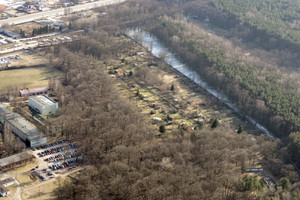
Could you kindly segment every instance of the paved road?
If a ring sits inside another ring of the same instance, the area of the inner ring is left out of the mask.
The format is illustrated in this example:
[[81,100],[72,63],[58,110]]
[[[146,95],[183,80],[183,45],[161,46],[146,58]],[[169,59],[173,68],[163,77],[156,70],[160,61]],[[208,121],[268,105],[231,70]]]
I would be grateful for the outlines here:
[[[60,8],[54,10],[36,13],[26,15],[18,17],[6,19],[4,20],[0,20],[0,27],[5,24],[18,24],[35,20],[39,19],[43,17],[48,17],[61,16],[65,14],[66,10],[65,8]],[[115,4],[124,2],[127,0],[100,0],[100,1],[88,3],[81,5],[71,6],[73,7],[67,7],[68,10],[70,8],[70,12],[74,12],[86,10],[107,5]]]

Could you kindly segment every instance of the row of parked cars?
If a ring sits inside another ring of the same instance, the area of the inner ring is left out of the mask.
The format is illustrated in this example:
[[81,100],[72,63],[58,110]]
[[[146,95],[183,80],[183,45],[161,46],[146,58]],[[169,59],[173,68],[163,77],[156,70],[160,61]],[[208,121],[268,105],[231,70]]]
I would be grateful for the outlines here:
[[78,162],[79,159],[77,158],[76,158],[63,162],[62,164],[56,163],[58,164],[54,164],[48,167],[54,171],[58,169],[62,169],[68,167],[69,167],[70,164]]
[[70,155],[75,154],[73,153],[77,152],[77,150],[72,150],[74,151],[69,151],[65,153],[61,153],[54,156],[52,156],[48,158],[44,159],[44,161],[49,161],[49,162],[57,158],[58,158]]
[[12,59],[16,59],[16,60],[20,59],[20,56],[16,55],[14,55],[12,56],[4,57],[0,58],[0,64],[9,64],[12,63],[8,60]]
[[41,157],[42,157],[52,154],[58,153],[70,148],[74,149],[78,149],[77,148],[74,144],[69,144],[69,146],[68,144],[69,148],[65,146],[55,147],[44,151],[37,154],[38,155]]
[[44,151],[37,154],[38,155],[41,157],[42,157],[53,154],[61,152],[65,150],[65,147],[63,146],[59,146],[61,147],[55,147]]
[[54,146],[65,143],[66,141],[67,140],[62,140],[60,141],[59,141],[52,143],[44,145],[39,146],[34,149],[38,149],[37,150],[43,149]]
[[79,154],[73,154],[68,156],[62,157],[60,157],[53,160],[52,162],[58,162],[64,160],[70,159],[71,158],[75,158],[79,156]]

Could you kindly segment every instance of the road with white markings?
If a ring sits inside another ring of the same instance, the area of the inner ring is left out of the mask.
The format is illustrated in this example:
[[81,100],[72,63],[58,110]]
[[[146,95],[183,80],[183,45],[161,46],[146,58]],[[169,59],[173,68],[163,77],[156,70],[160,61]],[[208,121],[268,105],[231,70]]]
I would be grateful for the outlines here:
[[125,0],[101,0],[99,1],[93,2],[80,5],[73,6],[71,7],[61,8],[53,10],[42,12],[30,14],[18,17],[10,18],[4,20],[0,20],[0,27],[1,27],[5,24],[11,25],[12,24],[18,24],[35,20],[45,17],[50,17],[61,16],[66,14],[66,12],[71,13],[85,10],[89,10],[98,7],[115,4],[121,3],[127,1]]

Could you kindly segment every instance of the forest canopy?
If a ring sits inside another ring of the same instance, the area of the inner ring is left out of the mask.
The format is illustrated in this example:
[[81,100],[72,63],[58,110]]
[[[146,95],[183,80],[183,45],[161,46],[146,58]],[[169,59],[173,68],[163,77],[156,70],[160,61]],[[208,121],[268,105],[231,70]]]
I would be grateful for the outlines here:
[[300,46],[300,8],[300,4],[298,0],[253,0],[249,1],[239,0],[212,0],[212,3],[217,7],[224,10],[230,14],[238,18],[242,21],[250,24],[260,30],[265,30],[268,34],[279,37],[278,38],[287,40]]

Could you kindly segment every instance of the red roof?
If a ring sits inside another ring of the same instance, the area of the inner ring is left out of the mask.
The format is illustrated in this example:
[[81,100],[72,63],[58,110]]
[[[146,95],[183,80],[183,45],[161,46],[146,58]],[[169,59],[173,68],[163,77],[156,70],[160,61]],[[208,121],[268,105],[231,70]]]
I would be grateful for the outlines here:
[[40,88],[26,89],[20,90],[21,97],[22,96],[24,96],[30,94],[40,93],[47,92],[48,90],[48,88],[47,87],[44,87]]

